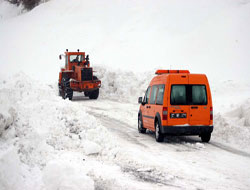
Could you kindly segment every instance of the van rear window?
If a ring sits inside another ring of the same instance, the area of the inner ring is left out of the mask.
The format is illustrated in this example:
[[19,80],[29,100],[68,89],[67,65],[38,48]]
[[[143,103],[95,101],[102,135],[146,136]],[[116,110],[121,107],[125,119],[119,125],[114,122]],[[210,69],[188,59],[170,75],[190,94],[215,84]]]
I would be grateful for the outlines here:
[[171,105],[207,105],[207,97],[206,86],[204,85],[172,85],[171,88],[171,94],[170,101]]

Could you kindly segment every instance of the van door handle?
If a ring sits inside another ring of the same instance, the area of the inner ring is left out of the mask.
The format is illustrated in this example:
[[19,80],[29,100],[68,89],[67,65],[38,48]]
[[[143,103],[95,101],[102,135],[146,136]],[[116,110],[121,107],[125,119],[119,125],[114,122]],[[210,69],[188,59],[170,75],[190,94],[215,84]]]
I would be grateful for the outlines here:
[[192,106],[191,109],[198,109],[198,106]]
[[146,106],[146,108],[151,108],[151,106]]

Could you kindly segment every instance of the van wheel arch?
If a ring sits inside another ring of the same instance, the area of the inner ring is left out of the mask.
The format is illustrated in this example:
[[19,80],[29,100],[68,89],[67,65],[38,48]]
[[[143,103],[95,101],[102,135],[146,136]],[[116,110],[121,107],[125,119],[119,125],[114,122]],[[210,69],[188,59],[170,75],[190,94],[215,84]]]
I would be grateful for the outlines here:
[[157,111],[154,122],[155,130],[155,138],[157,142],[163,142],[164,140],[164,136],[161,123],[161,118],[159,113]]
[[163,131],[161,121],[161,117],[159,113],[157,112],[155,116],[154,123],[155,124],[157,120],[159,122],[160,128],[161,133],[163,133]]

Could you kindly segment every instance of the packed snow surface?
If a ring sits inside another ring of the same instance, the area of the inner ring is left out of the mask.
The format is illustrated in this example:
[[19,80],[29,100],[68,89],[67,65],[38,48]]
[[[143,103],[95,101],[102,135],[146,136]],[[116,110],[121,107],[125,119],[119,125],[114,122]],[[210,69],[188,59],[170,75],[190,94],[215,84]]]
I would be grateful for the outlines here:
[[[248,0],[236,1],[186,1],[125,1],[109,0],[108,2],[79,0],[73,2],[66,0],[51,0],[27,12],[4,1],[0,0],[0,158],[0,190],[39,189],[43,190],[62,189],[225,189],[250,189],[250,93],[249,62],[250,4]],[[160,144],[155,142],[153,133],[149,131],[144,135],[137,133],[138,96],[143,96],[155,70],[160,68],[165,69],[188,69],[193,73],[205,73],[208,77],[212,93],[214,117],[214,129],[210,144],[202,143],[198,137],[166,137],[164,142]],[[95,75],[102,81],[99,100],[91,100],[78,93],[74,93],[73,101],[65,100],[58,96],[57,81],[59,69],[65,64],[59,61],[57,56],[67,48],[73,50],[80,49],[90,54],[90,61],[96,71]]]

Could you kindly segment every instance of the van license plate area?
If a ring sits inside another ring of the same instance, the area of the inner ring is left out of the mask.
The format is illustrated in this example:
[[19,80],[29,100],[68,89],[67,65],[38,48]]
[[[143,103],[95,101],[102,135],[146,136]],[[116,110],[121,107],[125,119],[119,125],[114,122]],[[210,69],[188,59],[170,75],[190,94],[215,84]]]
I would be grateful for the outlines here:
[[170,118],[186,118],[187,116],[187,114],[185,113],[170,113]]

